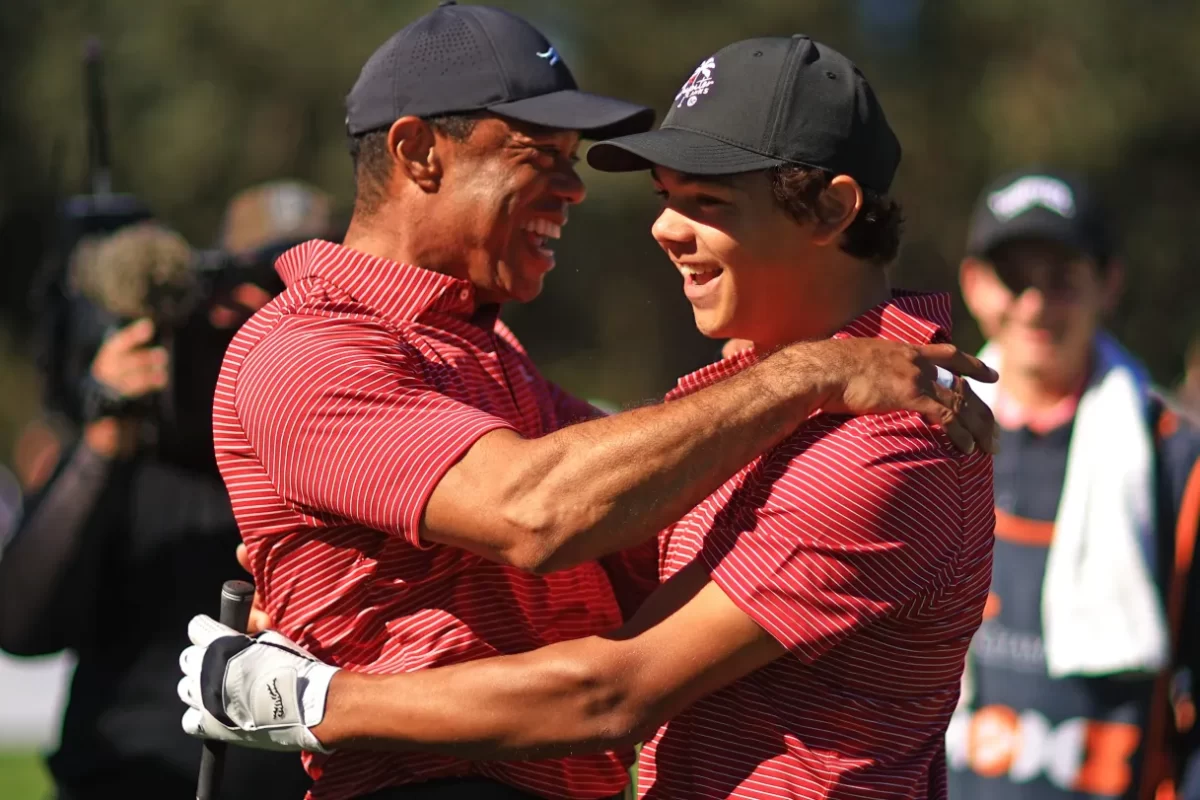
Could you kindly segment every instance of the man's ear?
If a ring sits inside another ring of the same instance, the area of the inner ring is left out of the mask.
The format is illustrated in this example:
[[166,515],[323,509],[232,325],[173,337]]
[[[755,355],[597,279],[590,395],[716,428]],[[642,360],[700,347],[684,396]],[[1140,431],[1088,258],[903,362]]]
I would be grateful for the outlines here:
[[828,245],[836,242],[857,216],[862,207],[863,195],[861,187],[855,179],[846,175],[835,176],[829,186],[822,192],[817,201],[816,218],[813,240],[817,245]]
[[442,177],[443,169],[438,140],[431,126],[426,121],[414,116],[406,116],[395,120],[388,132],[388,149],[398,174],[406,177],[426,192],[437,192]]

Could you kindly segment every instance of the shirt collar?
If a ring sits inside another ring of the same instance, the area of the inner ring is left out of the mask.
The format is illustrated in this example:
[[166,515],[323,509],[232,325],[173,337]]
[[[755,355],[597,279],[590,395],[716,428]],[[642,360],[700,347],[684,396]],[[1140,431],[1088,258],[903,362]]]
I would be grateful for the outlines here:
[[[950,296],[944,293],[919,293],[896,290],[891,300],[884,302],[852,320],[830,338],[835,339],[858,338],[875,338],[915,344],[925,344],[949,340],[952,323]],[[667,396],[668,400],[677,399],[728,378],[760,360],[762,356],[752,347],[681,378],[674,389]]]
[[276,269],[286,285],[290,286],[304,278],[315,277],[329,281],[387,320],[395,323],[412,321],[427,313],[442,313],[470,321],[475,314],[475,290],[470,282],[418,267],[367,254],[325,240],[309,240],[283,253],[276,262]]
[[1049,407],[1042,409],[1030,409],[1023,406],[1009,395],[998,388],[992,408],[997,423],[1003,428],[1009,430],[1017,430],[1024,428],[1040,435],[1044,435],[1059,428],[1072,420],[1077,412],[1085,382],[1081,382],[1078,389]]

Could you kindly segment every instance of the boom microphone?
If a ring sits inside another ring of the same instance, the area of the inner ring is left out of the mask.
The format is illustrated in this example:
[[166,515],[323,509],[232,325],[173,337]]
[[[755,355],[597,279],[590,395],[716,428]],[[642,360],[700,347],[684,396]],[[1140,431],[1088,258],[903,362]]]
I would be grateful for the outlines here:
[[76,248],[69,267],[69,284],[72,290],[122,322],[149,316],[161,327],[181,325],[193,309],[200,287],[196,272],[193,268],[194,255],[191,247],[181,235],[160,224],[148,221],[129,225],[105,237],[83,239]]
[[99,196],[111,194],[111,164],[102,68],[102,48],[98,38],[91,37],[85,46],[84,63],[84,84],[86,95],[86,110],[88,125],[89,168],[92,193]]

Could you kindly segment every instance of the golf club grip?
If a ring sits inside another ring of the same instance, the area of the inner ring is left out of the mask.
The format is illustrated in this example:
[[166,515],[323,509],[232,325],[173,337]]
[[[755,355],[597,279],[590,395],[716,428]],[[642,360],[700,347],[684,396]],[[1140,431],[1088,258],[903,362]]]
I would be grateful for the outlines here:
[[[254,587],[250,582],[239,580],[229,580],[223,585],[221,595],[219,621],[223,624],[240,632],[245,632],[253,603]],[[196,800],[216,800],[222,775],[226,745],[224,742],[204,741],[197,787]]]

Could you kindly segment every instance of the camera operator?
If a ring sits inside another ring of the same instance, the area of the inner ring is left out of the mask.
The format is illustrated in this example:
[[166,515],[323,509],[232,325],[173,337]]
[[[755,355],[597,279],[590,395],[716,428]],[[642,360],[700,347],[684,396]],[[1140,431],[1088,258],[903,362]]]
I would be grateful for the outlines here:
[[[224,487],[214,466],[210,407],[223,352],[236,327],[271,295],[255,281],[252,262],[231,262],[198,280],[197,257],[178,235],[152,223],[138,223],[102,239],[85,240],[74,251],[71,280],[104,319],[121,321],[102,341],[79,388],[78,436],[64,444],[50,479],[27,501],[19,526],[0,559],[0,649],[27,657],[71,649],[78,659],[58,748],[48,761],[60,800],[120,797],[184,798],[194,796],[200,755],[196,742],[179,729],[176,664],[187,620],[200,610],[214,608],[222,581],[242,573],[233,555],[239,536]],[[295,755],[231,750],[225,768],[223,798],[300,798],[310,783]]]

